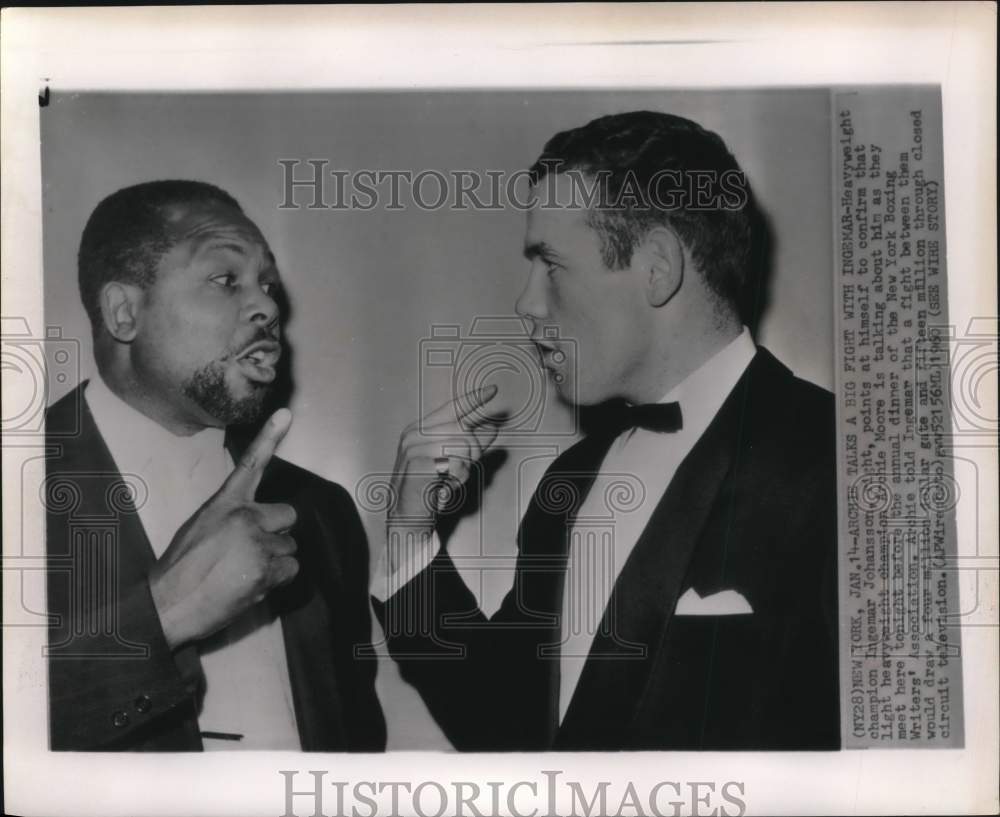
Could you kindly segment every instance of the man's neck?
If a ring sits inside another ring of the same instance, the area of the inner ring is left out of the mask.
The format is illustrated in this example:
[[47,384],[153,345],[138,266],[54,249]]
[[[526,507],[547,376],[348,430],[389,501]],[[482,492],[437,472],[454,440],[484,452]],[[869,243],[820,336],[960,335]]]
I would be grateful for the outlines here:
[[100,368],[99,375],[109,390],[124,403],[178,437],[189,437],[202,431],[210,426],[197,422],[190,418],[182,418],[165,406],[162,400],[139,384],[135,377],[127,373],[118,372],[113,368]]
[[704,365],[735,340],[744,331],[740,321],[732,321],[721,327],[715,327],[703,332],[683,330],[672,337],[668,337],[654,355],[649,366],[625,398],[635,404],[656,402]]

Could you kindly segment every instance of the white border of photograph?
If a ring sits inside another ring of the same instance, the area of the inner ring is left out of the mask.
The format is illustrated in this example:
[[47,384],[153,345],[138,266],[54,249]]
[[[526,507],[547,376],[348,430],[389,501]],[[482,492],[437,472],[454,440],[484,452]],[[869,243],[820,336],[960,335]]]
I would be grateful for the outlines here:
[[[2,50],[2,271],[4,316],[24,316],[31,327],[43,327],[38,94],[43,90],[264,90],[299,92],[323,88],[697,88],[917,83],[941,85],[943,95],[949,324],[965,328],[972,317],[996,317],[995,133],[996,7],[993,3],[759,4],[305,7],[200,7],[4,10]],[[7,812],[26,815],[281,815],[286,814],[284,770],[298,770],[296,786],[306,787],[310,770],[327,770],[326,781],[479,781],[536,781],[543,792],[545,770],[561,770],[563,780],[614,781],[619,793],[630,780],[642,792],[661,782],[742,781],[747,814],[983,814],[997,811],[997,627],[962,631],[967,732],[965,749],[776,753],[472,755],[409,752],[361,756],[288,754],[129,755],[49,753],[47,740],[42,627],[4,633],[4,786]],[[996,543],[997,506],[989,503],[958,519],[960,559],[968,542]],[[996,449],[962,452],[978,463],[981,497],[997,496]],[[4,543],[19,506],[17,478],[4,459]],[[4,570],[4,613],[18,600],[18,571]],[[327,785],[324,814],[335,813],[334,788]],[[681,814],[697,810],[685,787]],[[313,814],[308,801],[296,800],[295,814]],[[996,619],[996,576],[988,586]],[[720,805],[737,812],[717,796],[702,814]],[[566,814],[570,803],[560,798],[556,810]]]

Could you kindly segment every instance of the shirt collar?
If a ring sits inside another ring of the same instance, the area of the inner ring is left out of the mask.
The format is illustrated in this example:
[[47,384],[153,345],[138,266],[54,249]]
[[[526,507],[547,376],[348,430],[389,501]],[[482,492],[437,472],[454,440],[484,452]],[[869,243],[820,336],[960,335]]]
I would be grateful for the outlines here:
[[633,440],[641,440],[643,445],[649,445],[650,441],[658,440],[669,441],[671,445],[692,445],[706,430],[739,380],[756,353],[756,347],[749,331],[745,326],[739,335],[681,382],[669,390],[657,403],[676,402],[680,404],[683,425],[676,434],[664,435],[640,429],[631,429],[621,436],[618,443],[620,451],[634,450]]
[[741,333],[678,384],[669,390],[658,402],[679,402],[686,419],[691,412],[711,411],[711,416],[716,413],[749,364],[756,353],[756,347],[748,328],[744,326]]
[[148,474],[150,466],[167,467],[182,475],[191,473],[204,455],[224,450],[225,429],[208,428],[189,436],[178,436],[131,406],[111,391],[99,375],[89,380],[85,393],[86,401],[97,426],[117,466],[122,473]]

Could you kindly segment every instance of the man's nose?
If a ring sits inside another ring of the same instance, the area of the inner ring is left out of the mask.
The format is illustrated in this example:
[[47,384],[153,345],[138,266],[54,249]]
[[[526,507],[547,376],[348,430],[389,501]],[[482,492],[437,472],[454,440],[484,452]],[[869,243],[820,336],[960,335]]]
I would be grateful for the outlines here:
[[544,271],[532,269],[524,288],[515,302],[515,310],[521,317],[539,320],[547,317],[547,309],[544,288]]
[[268,325],[277,321],[280,316],[280,307],[276,300],[264,290],[259,284],[252,287],[249,291],[244,311],[250,321],[257,324]]

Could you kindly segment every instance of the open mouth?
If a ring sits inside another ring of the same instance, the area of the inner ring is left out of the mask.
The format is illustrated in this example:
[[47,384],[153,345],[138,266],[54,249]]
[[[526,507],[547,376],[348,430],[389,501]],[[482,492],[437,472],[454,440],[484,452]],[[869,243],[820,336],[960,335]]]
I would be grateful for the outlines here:
[[261,383],[271,383],[275,378],[277,373],[276,368],[281,355],[281,346],[275,341],[260,341],[249,346],[237,357],[237,363],[246,377],[251,380]]

